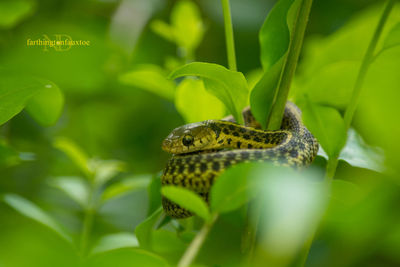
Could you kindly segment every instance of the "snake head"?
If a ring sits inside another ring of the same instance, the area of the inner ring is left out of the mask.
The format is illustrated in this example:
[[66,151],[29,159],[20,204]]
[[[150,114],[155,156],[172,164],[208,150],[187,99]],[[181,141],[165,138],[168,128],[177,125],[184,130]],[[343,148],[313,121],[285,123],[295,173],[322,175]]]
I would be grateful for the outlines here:
[[208,125],[208,120],[203,122],[193,123],[182,126],[175,129],[165,138],[162,144],[162,149],[168,153],[177,154],[188,153],[208,149],[212,142],[213,132]]

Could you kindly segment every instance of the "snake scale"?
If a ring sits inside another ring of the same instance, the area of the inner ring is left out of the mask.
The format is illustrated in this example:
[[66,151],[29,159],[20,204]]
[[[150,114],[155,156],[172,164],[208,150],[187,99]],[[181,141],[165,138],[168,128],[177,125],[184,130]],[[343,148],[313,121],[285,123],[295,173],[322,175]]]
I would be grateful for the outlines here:
[[[301,112],[296,105],[288,101],[286,105],[280,130],[272,131],[261,130],[260,125],[256,122],[249,108],[243,111],[245,126],[237,124],[232,117],[224,120],[210,120],[184,125],[173,130],[163,142],[162,149],[167,152],[173,154],[166,167],[161,178],[162,186],[169,185],[180,186],[195,192],[208,202],[208,194],[215,179],[228,167],[241,162],[258,161],[269,161],[279,165],[297,168],[310,165],[316,156],[319,146],[317,141],[303,124],[301,118]],[[163,196],[162,203],[165,213],[175,218],[183,218],[191,216],[191,213]]]

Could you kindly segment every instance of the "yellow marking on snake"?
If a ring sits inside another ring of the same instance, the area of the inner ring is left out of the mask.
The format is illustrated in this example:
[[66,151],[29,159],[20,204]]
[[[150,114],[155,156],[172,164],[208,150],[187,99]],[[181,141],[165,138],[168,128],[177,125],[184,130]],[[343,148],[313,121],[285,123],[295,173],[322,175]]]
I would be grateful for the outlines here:
[[[162,149],[173,155],[163,172],[161,179],[162,185],[173,185],[186,188],[195,192],[208,202],[208,194],[215,179],[228,167],[241,162],[258,161],[268,161],[278,165],[299,168],[310,165],[316,156],[319,146],[317,141],[303,124],[301,118],[301,111],[292,102],[287,102],[280,130],[272,131],[261,130],[260,125],[256,122],[249,109],[243,111],[245,126],[235,123],[233,119],[221,120],[211,120],[185,125],[173,130],[163,142]],[[191,216],[191,213],[163,196],[162,203],[167,214],[175,218],[183,218]]]

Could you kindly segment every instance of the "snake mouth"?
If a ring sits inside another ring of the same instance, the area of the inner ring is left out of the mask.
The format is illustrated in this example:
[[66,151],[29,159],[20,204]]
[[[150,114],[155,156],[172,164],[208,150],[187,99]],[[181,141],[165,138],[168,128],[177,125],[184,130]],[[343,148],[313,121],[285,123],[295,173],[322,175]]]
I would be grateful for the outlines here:
[[185,156],[201,154],[205,154],[218,152],[231,150],[232,149],[222,148],[220,149],[210,149],[200,150],[184,153],[174,154],[175,157],[175,155],[180,156]]

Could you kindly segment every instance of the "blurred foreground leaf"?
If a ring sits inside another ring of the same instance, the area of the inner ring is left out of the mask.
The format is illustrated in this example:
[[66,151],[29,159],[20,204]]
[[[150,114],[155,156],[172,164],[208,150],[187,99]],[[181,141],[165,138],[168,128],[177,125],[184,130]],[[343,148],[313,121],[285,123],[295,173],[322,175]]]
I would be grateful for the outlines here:
[[185,188],[173,186],[163,186],[161,189],[162,194],[167,198],[182,207],[194,213],[202,218],[206,221],[210,220],[211,216],[207,205],[203,199],[195,193]]
[[206,89],[224,103],[226,107],[236,120],[238,122],[242,124],[243,120],[241,113],[243,109],[247,104],[248,100],[248,86],[244,75],[240,72],[231,71],[220,65],[200,62],[194,62],[183,66],[174,71],[169,75],[172,80],[184,76],[197,76],[202,78]]
[[153,93],[168,100],[173,100],[175,91],[175,85],[173,81],[167,79],[167,74],[160,67],[156,65],[149,65],[141,65],[137,66],[132,70],[120,75],[119,80],[121,83],[143,89]]
[[324,212],[327,201],[328,191],[322,179],[323,174],[309,169],[300,172],[287,168],[268,166],[258,173],[264,177],[260,185],[261,193],[263,218],[259,225],[261,234],[257,260],[275,266],[286,266],[299,252],[305,243],[313,234]]
[[23,215],[31,219],[44,225],[52,230],[65,240],[72,244],[72,239],[62,228],[53,218],[34,203],[18,195],[14,194],[6,194],[2,196],[2,200],[7,204]]
[[244,204],[250,199],[256,195],[256,189],[259,185],[259,176],[254,175],[258,168],[258,164],[251,164],[243,163],[228,169],[218,177],[211,189],[210,201],[211,209],[214,212],[226,213],[237,209]]
[[139,245],[138,241],[135,235],[131,233],[119,232],[121,233],[111,234],[107,235],[100,238],[94,246],[91,252],[92,256],[94,254],[101,253],[117,249],[129,247],[138,247]]
[[102,267],[117,266],[122,267],[135,266],[158,267],[165,267],[169,266],[168,262],[164,259],[157,255],[147,251],[141,249],[133,248],[120,248],[118,249],[110,250],[100,253],[95,254],[89,258],[85,266]]
[[203,84],[203,81],[195,79],[186,78],[179,84],[176,91],[175,104],[176,108],[185,120],[186,123],[190,123],[202,121],[210,119],[221,119],[225,114],[225,108],[222,102],[213,95],[206,91]]

